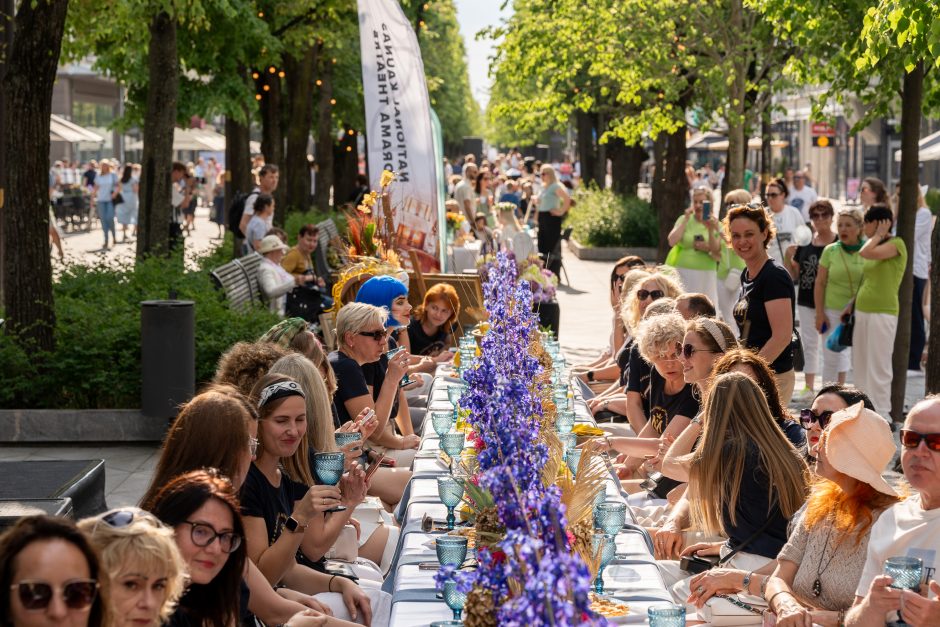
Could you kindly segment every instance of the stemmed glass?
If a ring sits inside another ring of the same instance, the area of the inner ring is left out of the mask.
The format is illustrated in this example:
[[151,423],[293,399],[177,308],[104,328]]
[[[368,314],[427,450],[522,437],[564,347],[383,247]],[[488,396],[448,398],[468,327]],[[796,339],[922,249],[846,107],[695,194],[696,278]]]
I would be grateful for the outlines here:
[[685,627],[686,623],[686,611],[685,607],[673,604],[648,607],[649,626],[654,627]]
[[578,468],[582,454],[582,449],[573,448],[568,450],[567,455],[566,462],[573,478],[576,478]]
[[[904,589],[915,591],[919,590],[923,574],[923,560],[915,557],[901,556],[897,556],[886,559],[884,566],[884,574],[892,578],[892,582],[889,587],[905,590]],[[908,624],[900,617],[899,611],[899,620],[892,624],[899,625],[904,625]]]
[[572,431],[575,421],[575,412],[565,409],[560,409],[557,411],[555,425],[557,433],[569,433]]
[[359,441],[363,438],[361,432],[338,432],[334,434],[337,447],[341,449],[348,444],[352,442]]
[[592,546],[595,554],[599,560],[599,566],[596,578],[594,584],[594,592],[599,595],[604,595],[604,585],[602,575],[604,568],[615,558],[616,552],[616,544],[614,536],[603,533],[595,532],[592,538]]
[[576,448],[577,440],[577,435],[573,433],[566,433],[557,435],[563,446],[563,455],[566,461],[567,460],[569,453]]
[[[338,484],[344,471],[345,465],[345,454],[341,452],[323,452],[314,454],[314,472],[318,481],[324,485],[334,486]],[[344,511],[347,507],[338,505],[325,511],[330,512]]]
[[[385,353],[386,358],[390,361],[395,355],[404,350],[405,350],[405,346],[400,346]],[[411,380],[406,372],[404,376],[399,383],[399,387],[403,387],[408,385],[414,382]]]
[[454,508],[461,502],[464,492],[463,484],[450,476],[442,476],[437,478],[439,497],[448,510],[447,519],[447,526],[448,530],[453,530],[455,526],[455,519]]
[[448,432],[449,432],[454,425],[454,418],[450,412],[432,412],[431,416],[433,429],[439,437]]
[[457,422],[459,410],[459,401],[466,389],[466,385],[462,384],[457,384],[455,385],[450,385],[447,389],[448,400],[453,407],[453,416],[454,422]]
[[438,560],[441,566],[451,566],[460,567],[466,559],[468,546],[468,538],[461,536],[449,536],[445,535],[439,537],[435,540],[436,550]]
[[457,431],[455,432],[449,432],[445,433],[440,436],[440,443],[441,447],[450,458],[451,462],[449,470],[453,476],[453,463],[460,455],[464,448],[466,435],[463,432]]
[[457,590],[457,583],[452,579],[445,582],[443,590],[443,596],[446,604],[453,612],[453,619],[458,622],[461,618],[461,613],[465,605],[467,594]]
[[615,535],[621,531],[625,523],[626,517],[626,503],[615,501],[606,501],[596,506],[595,512],[595,525],[606,534]]

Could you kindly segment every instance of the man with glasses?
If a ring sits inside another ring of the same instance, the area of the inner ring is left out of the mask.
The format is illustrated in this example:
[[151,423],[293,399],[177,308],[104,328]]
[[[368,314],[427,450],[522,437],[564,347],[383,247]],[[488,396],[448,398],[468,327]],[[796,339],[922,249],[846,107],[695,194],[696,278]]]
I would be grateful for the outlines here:
[[478,172],[477,164],[471,163],[467,163],[463,169],[463,178],[456,186],[454,190],[454,198],[458,203],[468,221],[469,224],[473,224],[476,211],[476,195],[474,190],[475,182]]
[[[917,627],[940,624],[940,585],[936,580],[937,554],[940,549],[940,396],[933,395],[917,403],[909,413],[900,434],[902,447],[901,462],[905,477],[914,492],[912,496],[886,510],[872,526],[866,562],[856,593],[856,603],[846,619],[846,624],[861,627],[884,625],[888,613],[900,612],[900,616],[907,624]],[[899,556],[915,557],[923,560],[921,595],[914,591],[891,588],[892,578],[883,575],[885,560]]]

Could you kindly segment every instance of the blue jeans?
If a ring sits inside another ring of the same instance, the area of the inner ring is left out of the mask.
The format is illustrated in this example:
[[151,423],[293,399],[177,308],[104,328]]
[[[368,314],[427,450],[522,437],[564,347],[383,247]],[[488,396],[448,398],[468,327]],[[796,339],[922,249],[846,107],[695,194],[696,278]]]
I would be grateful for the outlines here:
[[104,245],[107,246],[109,241],[108,235],[109,230],[116,244],[115,210],[113,201],[108,201],[97,201],[97,208],[98,214],[104,233]]

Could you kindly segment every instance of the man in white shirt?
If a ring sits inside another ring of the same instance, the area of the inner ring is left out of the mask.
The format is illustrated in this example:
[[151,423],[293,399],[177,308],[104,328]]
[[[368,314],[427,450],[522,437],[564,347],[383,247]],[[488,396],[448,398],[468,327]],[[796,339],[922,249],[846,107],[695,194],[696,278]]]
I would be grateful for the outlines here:
[[[261,167],[258,176],[258,185],[245,200],[245,204],[244,211],[241,218],[239,231],[245,233],[249,221],[254,213],[254,205],[259,193],[264,193],[272,196],[277,187],[279,178],[279,168],[274,164],[266,164]],[[267,220],[269,229],[273,227],[273,213]]]
[[807,182],[805,172],[801,170],[796,172],[793,176],[793,186],[787,199],[788,203],[800,211],[805,223],[811,223],[809,212],[810,207],[818,198],[818,194]]
[[[921,363],[926,342],[926,326],[924,314],[924,297],[929,276],[931,253],[931,235],[933,230],[934,216],[929,208],[922,206],[917,211],[915,219],[914,242],[912,257],[914,286],[912,304],[911,327],[911,337],[908,370],[916,372],[909,373],[916,376],[921,373]],[[922,188],[921,197],[925,194]]]
[[[899,612],[902,619],[914,627],[940,626],[940,586],[936,579],[936,570],[940,563],[937,555],[940,550],[940,396],[931,396],[915,405],[908,415],[901,433],[902,450],[901,461],[905,477],[916,494],[886,510],[872,526],[865,565],[856,592],[856,602],[846,618],[845,624],[859,627],[884,626],[887,615]],[[918,557],[923,561],[922,590],[926,597],[913,591],[890,588],[891,578],[883,574],[885,560],[896,556]]]
[[458,203],[469,223],[473,225],[476,211],[475,180],[479,170],[474,163],[465,163],[463,170],[463,179],[456,186],[454,192],[454,198]]

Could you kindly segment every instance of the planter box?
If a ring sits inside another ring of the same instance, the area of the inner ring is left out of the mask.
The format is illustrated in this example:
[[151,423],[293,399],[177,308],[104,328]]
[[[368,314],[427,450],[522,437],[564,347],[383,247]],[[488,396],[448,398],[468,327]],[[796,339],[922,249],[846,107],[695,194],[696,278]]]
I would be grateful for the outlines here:
[[152,418],[144,416],[140,410],[130,409],[55,410],[49,409],[26,410],[22,409],[0,410],[0,444],[19,443],[90,442],[161,442],[170,422],[165,418]]
[[593,247],[583,246],[573,238],[568,239],[568,248],[576,257],[582,260],[601,261],[615,261],[627,255],[636,255],[648,262],[655,262],[657,259],[657,248],[653,247]]

